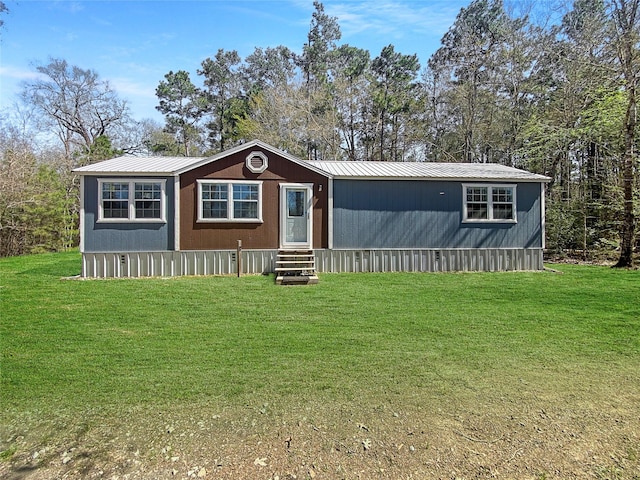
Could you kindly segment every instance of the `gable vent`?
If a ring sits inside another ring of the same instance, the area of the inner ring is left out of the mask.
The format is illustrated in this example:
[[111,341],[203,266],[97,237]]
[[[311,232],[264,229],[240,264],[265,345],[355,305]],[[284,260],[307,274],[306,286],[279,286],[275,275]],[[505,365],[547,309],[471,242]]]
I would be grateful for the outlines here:
[[251,166],[255,169],[259,169],[263,167],[264,163],[264,162],[260,157],[256,156],[252,157],[251,156],[250,162]]
[[246,159],[246,165],[249,170],[254,173],[262,173],[267,169],[268,165],[268,159],[266,155],[262,152],[258,151],[254,151],[249,154]]

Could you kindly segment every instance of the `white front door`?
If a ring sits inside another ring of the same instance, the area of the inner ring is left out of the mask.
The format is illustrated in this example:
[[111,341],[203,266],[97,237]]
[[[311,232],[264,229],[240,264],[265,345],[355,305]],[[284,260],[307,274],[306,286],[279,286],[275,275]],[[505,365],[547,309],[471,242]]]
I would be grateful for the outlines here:
[[280,226],[281,248],[297,248],[312,249],[312,210],[313,186],[308,184],[281,184],[280,187]]

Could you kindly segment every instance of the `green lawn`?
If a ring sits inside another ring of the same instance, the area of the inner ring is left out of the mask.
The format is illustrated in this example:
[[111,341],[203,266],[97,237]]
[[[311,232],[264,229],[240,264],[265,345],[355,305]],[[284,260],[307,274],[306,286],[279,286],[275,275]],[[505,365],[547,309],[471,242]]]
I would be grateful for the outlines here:
[[60,280],[79,272],[79,254],[68,253],[7,259],[0,261],[2,314],[2,403],[18,409],[43,408],[53,404],[73,409],[96,405],[154,403],[211,399],[242,403],[247,397],[352,399],[359,396],[405,396],[407,391],[428,388],[429,396],[465,395],[473,384],[473,391],[490,394],[500,382],[503,390],[516,396],[523,382],[541,383],[540,388],[553,390],[562,385],[562,395],[591,384],[594,379],[633,375],[640,363],[640,272],[581,266],[557,266],[565,275],[550,273],[394,274],[324,274],[318,286],[284,287],[274,285],[273,278],[264,276],[82,281]]
[[[80,256],[70,253],[0,259],[1,347],[0,422],[11,425],[15,436],[16,419],[53,416],[64,419],[79,415],[103,417],[121,411],[211,408],[240,411],[247,406],[293,411],[301,405],[348,408],[387,406],[394,411],[417,412],[426,405],[430,411],[453,416],[464,410],[505,417],[546,405],[569,405],[577,412],[596,412],[618,407],[628,413],[640,399],[640,273],[593,266],[553,265],[560,272],[434,274],[323,274],[317,286],[275,286],[273,277],[263,276],[112,280],[64,280],[80,272]],[[13,456],[16,446],[5,440],[3,456]],[[499,403],[499,413],[490,409]]]

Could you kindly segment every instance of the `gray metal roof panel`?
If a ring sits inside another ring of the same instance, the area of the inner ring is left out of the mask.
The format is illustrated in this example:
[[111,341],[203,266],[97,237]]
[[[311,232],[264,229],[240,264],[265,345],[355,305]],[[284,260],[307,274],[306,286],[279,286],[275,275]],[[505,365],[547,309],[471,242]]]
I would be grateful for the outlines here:
[[148,157],[122,156],[75,169],[74,171],[81,174],[125,174],[148,175],[173,174],[203,160],[203,157],[176,157],[156,156]]
[[529,181],[544,182],[549,181],[549,177],[498,164],[462,163],[405,162],[347,161],[309,161],[309,163],[337,178],[404,179],[417,179],[488,180],[523,181]]

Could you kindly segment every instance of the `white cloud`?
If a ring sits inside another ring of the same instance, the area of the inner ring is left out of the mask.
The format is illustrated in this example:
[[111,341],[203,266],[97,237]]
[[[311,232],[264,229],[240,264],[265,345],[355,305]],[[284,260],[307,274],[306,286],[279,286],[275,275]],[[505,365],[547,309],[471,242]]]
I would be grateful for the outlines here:
[[19,80],[23,81],[30,80],[43,79],[47,77],[37,72],[32,70],[28,70],[17,67],[9,66],[0,66],[0,78],[6,78],[14,80]]
[[419,33],[428,33],[439,36],[446,32],[455,19],[462,2],[438,1],[423,2],[391,1],[374,1],[372,2],[354,2],[332,3],[328,4],[325,9],[329,15],[336,16],[344,34],[348,35],[366,32],[390,35],[396,37],[403,37],[410,34]]
[[91,22],[92,22],[99,27],[111,28],[113,27],[113,23],[112,22],[100,17],[92,16],[90,17],[89,18]]
[[70,1],[66,0],[62,1],[58,0],[51,3],[51,7],[74,14],[84,11],[84,5],[79,1]]
[[57,39],[61,39],[68,43],[73,43],[81,37],[77,32],[66,27],[62,27],[54,25],[49,28],[49,29],[53,38]]
[[155,89],[158,82],[153,84],[136,81],[125,77],[116,77],[108,80],[113,89],[117,92],[120,97],[125,98],[150,98],[155,99]]
[[155,108],[158,102],[155,92],[158,82],[157,80],[151,81],[139,80],[128,77],[122,77],[116,76],[108,79],[109,84],[117,93],[120,98],[126,100],[129,106],[133,118],[140,120],[144,118],[151,118],[160,122],[163,117]]
[[[470,0],[323,0],[326,15],[336,17],[342,33],[342,37],[339,43],[346,43],[368,49],[374,57],[382,46],[392,44],[400,51],[416,53],[424,62],[439,46],[440,40],[454,22],[461,8],[467,6]],[[305,24],[309,24],[313,10],[309,0],[289,0],[291,4],[305,16]]]

